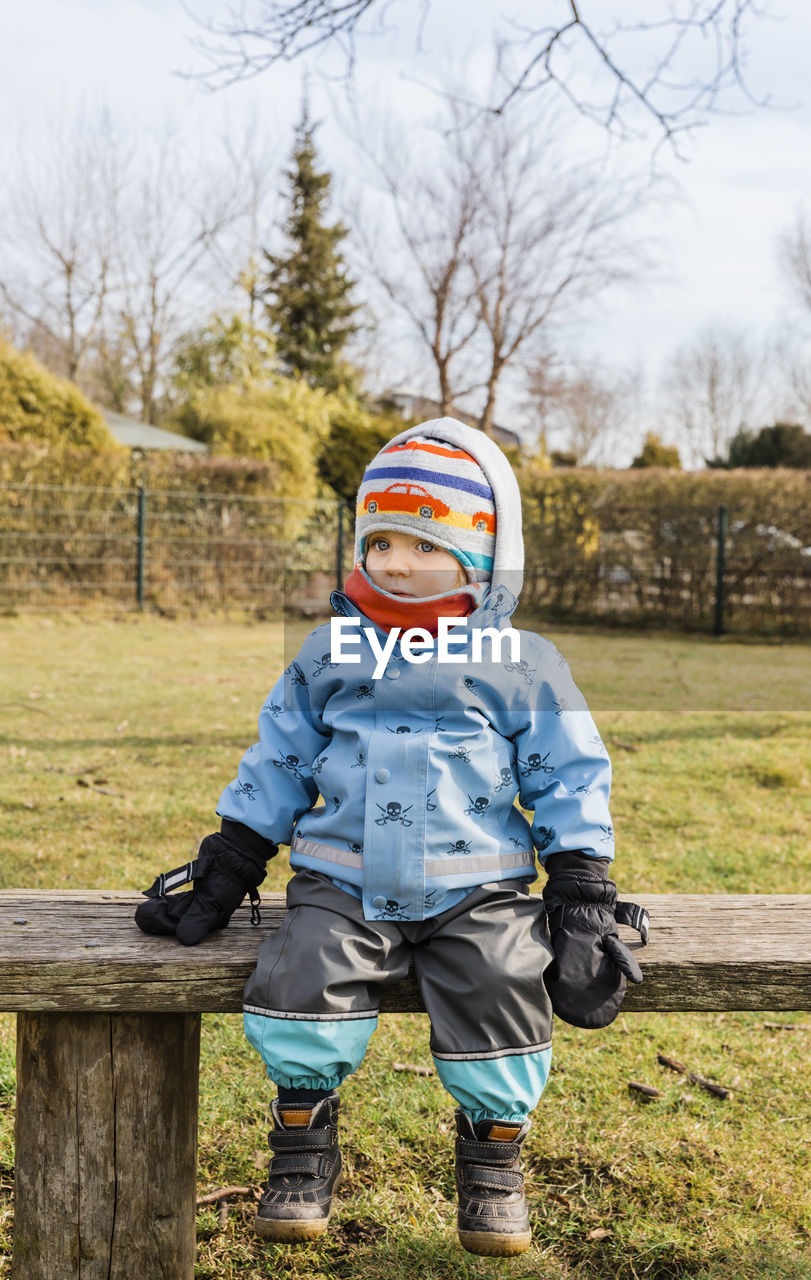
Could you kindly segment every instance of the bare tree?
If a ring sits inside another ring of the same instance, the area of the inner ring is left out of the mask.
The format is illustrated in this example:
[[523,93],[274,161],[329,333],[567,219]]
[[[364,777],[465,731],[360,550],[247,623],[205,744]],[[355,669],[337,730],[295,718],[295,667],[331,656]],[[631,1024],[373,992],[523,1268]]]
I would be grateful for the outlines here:
[[776,368],[783,380],[783,386],[778,391],[770,417],[772,421],[787,422],[804,421],[807,425],[811,419],[811,344],[807,333],[803,333],[796,325],[785,324],[775,338],[774,351]]
[[128,218],[122,233],[119,268],[121,300],[115,314],[115,326],[131,354],[135,395],[143,421],[156,421],[160,378],[168,355],[180,334],[189,327],[189,317],[204,315],[211,304],[212,292],[207,269],[215,258],[224,232],[235,223],[243,211],[242,193],[227,169],[220,168],[211,160],[201,169],[171,137],[164,136],[141,170],[128,198]]
[[223,277],[236,286],[244,302],[246,317],[250,325],[257,324],[262,308],[266,285],[263,250],[282,221],[280,213],[282,190],[279,180],[280,157],[285,155],[288,147],[270,134],[255,112],[251,111],[245,119],[239,132],[229,129],[224,131],[221,140],[224,164],[230,169],[232,189],[237,193],[240,212],[226,234],[214,240],[213,255]]
[[811,311],[811,217],[801,210],[796,216],[794,221],[778,238],[778,259],[783,277],[797,302],[806,310]]
[[566,378],[561,357],[554,351],[548,348],[539,351],[524,365],[525,383],[524,399],[521,406],[525,419],[542,444],[544,451],[548,452],[550,436],[554,430],[557,405],[565,393]]
[[[782,276],[793,299],[808,318],[811,313],[811,217],[802,210],[797,213],[793,222],[778,238],[778,261]],[[783,410],[780,420],[793,420],[799,413],[807,419],[811,414],[811,356],[807,326],[797,325],[793,320],[786,324],[777,344],[777,359],[789,386],[794,404]]]
[[5,200],[0,238],[0,293],[17,332],[58,372],[80,381],[88,354],[98,338],[114,282],[114,265],[124,189],[131,155],[126,139],[116,131],[107,112],[92,117],[84,110],[72,121],[54,126],[47,154],[21,144],[16,163],[6,175]]
[[497,117],[481,116],[467,128],[460,127],[458,107],[451,101],[444,115],[410,151],[385,139],[371,154],[392,214],[388,236],[383,218],[372,226],[356,215],[367,252],[367,263],[392,303],[403,313],[434,364],[442,412],[475,390],[480,393],[480,426],[491,431],[502,377],[524,351],[548,339],[550,326],[618,280],[630,280],[642,261],[641,249],[628,232],[629,220],[650,193],[612,178],[601,169],[565,162],[565,139],[557,123],[534,114],[531,123],[519,112]]
[[358,145],[371,167],[372,181],[385,200],[372,215],[368,203],[356,205],[354,221],[365,268],[380,285],[386,298],[403,316],[434,365],[442,414],[449,412],[455,402],[480,385],[480,375],[474,375],[465,357],[481,325],[474,277],[470,269],[470,254],[475,225],[480,213],[479,177],[471,171],[456,134],[445,138],[432,131],[424,149],[409,147],[402,132],[388,119],[376,146],[367,139]]
[[15,340],[31,346],[50,368],[75,380],[93,397],[116,411],[134,410],[149,422],[156,418],[162,377],[176,339],[241,287],[247,295],[248,312],[255,306],[256,283],[251,283],[251,256],[266,234],[277,168],[271,143],[249,121],[240,133],[225,130],[213,146],[208,138],[204,156],[181,143],[169,126],[130,145],[124,129],[104,111],[94,114],[84,110],[72,121],[52,127],[49,145],[22,150],[17,165],[6,175],[4,215],[0,221],[0,297]]
[[663,387],[667,400],[667,411],[694,464],[698,464],[724,456],[732,438],[741,428],[751,424],[764,403],[764,356],[744,332],[728,327],[709,326],[692,341],[677,349],[666,368]]
[[583,371],[571,379],[559,408],[562,425],[566,434],[568,447],[576,458],[578,465],[606,463],[616,440],[616,435],[623,412],[623,388],[604,379],[597,372]]
[[[500,114],[521,97],[549,90],[583,116],[619,137],[626,137],[653,123],[660,139],[676,144],[679,135],[702,122],[731,89],[754,102],[744,75],[748,25],[766,11],[753,0],[659,0],[644,7],[644,17],[629,16],[618,2],[609,7],[597,0],[567,0],[559,6],[560,22],[520,22],[495,14],[493,32],[498,80],[488,99],[472,104]],[[421,0],[420,5],[397,5],[389,0],[234,0],[225,6],[224,18],[201,21],[206,34],[194,42],[209,66],[200,77],[213,88],[258,75],[275,65],[334,46],[344,54],[347,75],[354,70],[359,39],[387,33],[394,10],[399,18],[401,44],[412,24],[411,39],[418,51],[433,8],[441,8],[441,0]]]
[[632,180],[619,180],[601,166],[571,163],[566,160],[565,137],[555,121],[534,116],[531,122],[518,113],[509,117],[483,117],[461,135],[470,174],[479,176],[479,212],[470,261],[487,346],[481,426],[488,432],[492,426],[500,378],[523,350],[587,301],[592,302],[611,284],[632,282],[646,260],[640,242],[629,233],[630,220],[652,196],[652,189]]
[[603,465],[608,462],[618,441],[620,427],[627,424],[630,403],[635,400],[636,390],[631,376],[609,376],[596,364],[581,363],[567,368],[550,356],[545,355],[527,369],[527,404],[541,424],[541,434],[547,451],[554,442],[557,452],[568,453],[577,465]]

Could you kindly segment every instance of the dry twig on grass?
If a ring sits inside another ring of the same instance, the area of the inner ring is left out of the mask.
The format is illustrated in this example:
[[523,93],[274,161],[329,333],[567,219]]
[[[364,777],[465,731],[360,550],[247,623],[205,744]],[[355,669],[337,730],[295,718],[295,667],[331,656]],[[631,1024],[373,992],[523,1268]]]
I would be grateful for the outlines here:
[[22,701],[9,701],[0,703],[0,708],[9,707],[16,707],[32,711],[49,717],[53,717],[54,713],[46,708],[38,707]]
[[689,1081],[696,1084],[714,1096],[723,1099],[731,1097],[732,1091],[729,1087],[723,1086],[691,1072],[688,1076]]
[[697,1073],[689,1071],[688,1067],[678,1060],[657,1052],[657,1063],[673,1071],[683,1075],[692,1083],[696,1084],[714,1096],[724,1099],[731,1097],[732,1090],[725,1086],[718,1084],[703,1077]]
[[423,1065],[398,1062],[392,1062],[391,1066],[392,1070],[400,1072],[409,1072],[426,1077],[430,1077],[434,1075],[433,1069]]
[[80,776],[77,780],[76,785],[80,787],[93,790],[98,793],[110,796],[121,797],[123,793],[116,792],[108,789],[94,782],[90,783]]
[[646,1100],[660,1097],[660,1091],[654,1087],[637,1081],[628,1081],[627,1086],[630,1091],[638,1093]]
[[671,1070],[680,1074],[687,1074],[688,1070],[687,1066],[676,1059],[670,1057],[661,1053],[657,1053],[657,1062]]
[[261,1194],[260,1189],[252,1186],[227,1186],[197,1197],[196,1202],[197,1207],[215,1204],[225,1199],[235,1197],[246,1197],[251,1196],[258,1199]]

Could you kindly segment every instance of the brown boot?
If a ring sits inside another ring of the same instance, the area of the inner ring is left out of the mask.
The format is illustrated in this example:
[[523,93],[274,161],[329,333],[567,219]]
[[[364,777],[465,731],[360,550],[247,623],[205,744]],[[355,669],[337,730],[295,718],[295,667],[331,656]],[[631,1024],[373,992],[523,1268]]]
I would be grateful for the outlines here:
[[275,1127],[268,1135],[272,1154],[267,1187],[260,1200],[255,1220],[255,1233],[269,1240],[291,1243],[309,1241],[323,1234],[329,1222],[333,1193],[342,1181],[342,1164],[338,1141],[338,1094],[334,1093],[313,1106],[281,1105],[274,1099],[271,1109]]
[[458,1197],[458,1235],[463,1248],[474,1254],[489,1256],[509,1256],[522,1253],[531,1246],[531,1233],[520,1165],[520,1147],[530,1127],[529,1121],[522,1123],[485,1119],[474,1126],[465,1112],[457,1108],[456,1177]]

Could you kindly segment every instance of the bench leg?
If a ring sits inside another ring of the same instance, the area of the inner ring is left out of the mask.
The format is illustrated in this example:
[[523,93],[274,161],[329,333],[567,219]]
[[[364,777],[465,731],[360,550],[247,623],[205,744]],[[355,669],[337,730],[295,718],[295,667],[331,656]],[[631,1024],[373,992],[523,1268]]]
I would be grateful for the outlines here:
[[191,1280],[194,1275],[196,1160],[200,1014],[116,1014],[36,1012],[18,1014],[15,1209],[12,1278],[20,1280]]

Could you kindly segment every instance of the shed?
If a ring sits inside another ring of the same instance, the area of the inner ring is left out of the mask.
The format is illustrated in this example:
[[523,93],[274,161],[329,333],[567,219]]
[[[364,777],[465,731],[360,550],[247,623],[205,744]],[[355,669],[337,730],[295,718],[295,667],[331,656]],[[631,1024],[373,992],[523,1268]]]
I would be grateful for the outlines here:
[[120,444],[133,449],[150,450],[172,450],[199,453],[208,453],[208,446],[201,442],[168,430],[151,425],[105,409],[104,414],[108,428],[116,441]]

